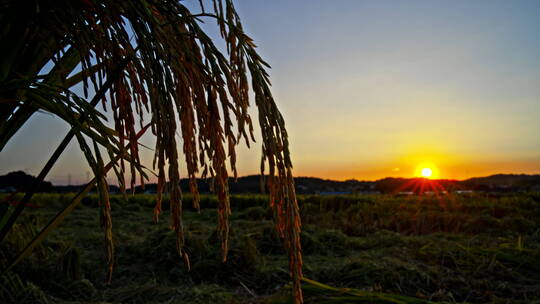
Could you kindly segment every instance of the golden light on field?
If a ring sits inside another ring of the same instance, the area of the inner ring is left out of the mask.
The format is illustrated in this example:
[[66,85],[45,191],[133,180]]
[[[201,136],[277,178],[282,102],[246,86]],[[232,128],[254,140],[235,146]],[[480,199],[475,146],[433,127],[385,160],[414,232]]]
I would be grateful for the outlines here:
[[437,167],[432,163],[425,162],[420,164],[416,167],[415,174],[416,177],[421,177],[429,179],[439,178],[439,171]]

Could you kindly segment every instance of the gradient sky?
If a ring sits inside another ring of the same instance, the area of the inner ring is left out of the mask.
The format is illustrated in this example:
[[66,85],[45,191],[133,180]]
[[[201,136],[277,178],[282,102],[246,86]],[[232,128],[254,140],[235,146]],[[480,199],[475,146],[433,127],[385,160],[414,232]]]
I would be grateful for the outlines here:
[[[438,167],[439,177],[460,179],[497,173],[540,173],[540,1],[374,1],[346,0],[334,1],[236,0],[237,7],[247,32],[254,38],[261,54],[272,66],[271,74],[275,98],[287,121],[296,176],[316,176],[325,178],[370,180],[390,176],[413,176],[417,167],[426,162]],[[37,114],[8,144],[0,156],[0,174],[19,169],[36,175],[68,129],[66,125],[49,114]],[[53,183],[66,184],[70,173],[72,183],[84,183],[89,170],[76,145],[72,144],[48,177]],[[241,175],[258,173],[260,149],[257,144],[252,150],[241,149],[237,164]],[[152,151],[144,151],[144,159],[150,159]]]

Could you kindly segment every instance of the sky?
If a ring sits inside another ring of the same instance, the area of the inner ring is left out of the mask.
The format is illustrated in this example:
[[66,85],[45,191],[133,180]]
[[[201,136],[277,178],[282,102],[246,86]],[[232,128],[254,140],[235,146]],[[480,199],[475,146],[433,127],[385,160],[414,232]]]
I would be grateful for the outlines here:
[[[432,167],[438,178],[462,179],[499,173],[540,173],[540,1],[430,1],[292,0],[236,0],[236,5],[246,32],[254,39],[262,56],[272,67],[270,72],[274,97],[286,120],[295,175],[341,180],[351,179],[372,180],[390,176],[412,177],[416,175],[419,167]],[[8,144],[0,154],[0,175],[19,169],[36,175],[68,129],[67,125],[51,115],[41,113],[34,116]],[[72,143],[47,178],[55,184],[84,183],[90,171],[76,144]],[[260,135],[254,148],[239,148],[238,165],[239,175],[258,174],[260,152]],[[143,151],[143,160],[151,161],[152,151]]]

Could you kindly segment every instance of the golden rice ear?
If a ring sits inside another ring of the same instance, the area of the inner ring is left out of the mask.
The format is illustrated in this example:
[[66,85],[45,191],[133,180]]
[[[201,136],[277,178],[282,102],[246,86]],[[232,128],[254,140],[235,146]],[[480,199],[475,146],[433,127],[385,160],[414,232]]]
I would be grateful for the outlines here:
[[[6,56],[0,56],[0,86],[10,81],[10,88],[1,87],[0,92],[21,92],[20,96],[0,96],[6,100],[6,114],[0,114],[0,132],[0,143],[0,149],[35,110],[43,110],[54,114],[70,124],[78,139],[90,138],[104,148],[114,163],[114,170],[122,186],[125,172],[130,170],[130,185],[133,190],[138,177],[144,183],[146,175],[140,160],[136,121],[149,121],[156,140],[154,168],[159,170],[158,195],[154,216],[156,221],[161,211],[162,194],[166,183],[171,187],[171,225],[177,235],[177,251],[186,260],[183,249],[182,200],[179,184],[180,163],[177,142],[181,142],[195,209],[199,208],[196,179],[200,169],[214,177],[218,199],[218,225],[223,260],[227,258],[230,205],[227,181],[230,175],[236,177],[236,149],[242,137],[247,145],[254,141],[252,120],[248,112],[250,90],[254,93],[263,144],[263,158],[267,162],[270,203],[274,209],[277,228],[289,253],[291,275],[295,284],[296,302],[302,301],[299,279],[301,275],[301,259],[299,243],[300,224],[293,184],[285,123],[272,97],[267,63],[258,55],[254,41],[244,33],[242,25],[231,0],[212,0],[213,11],[205,9],[203,14],[194,14],[179,0],[151,1],[85,1],[57,0],[40,2],[39,7],[24,8],[16,1],[9,1],[0,15],[0,24],[12,24],[0,38],[17,47],[2,49]],[[103,108],[112,112],[112,127],[105,123],[105,117],[86,101],[90,88],[97,92],[105,88],[109,95],[106,100],[102,95]],[[201,27],[201,18],[215,19],[227,51],[223,53]],[[82,82],[83,96],[78,96],[64,87],[78,81]],[[49,61],[56,66],[43,78],[38,74]],[[78,65],[82,68],[80,74],[67,78]],[[103,215],[105,224],[111,218],[105,207]],[[33,18],[15,18],[22,13],[29,14]],[[35,64],[26,64],[27,58],[37,58]],[[114,75],[122,62],[121,74]],[[88,162],[94,161],[86,151]],[[34,108],[28,111],[29,101]],[[229,175],[227,164],[232,168]],[[163,171],[168,166],[168,175]]]
[[[159,220],[159,215],[161,214],[162,210],[162,204],[163,194],[165,186],[165,175],[164,164],[160,163],[158,170],[159,170],[157,187],[156,202],[153,213],[153,220],[156,224]],[[163,158],[160,158],[160,162],[164,162]]]
[[[94,177],[78,194],[74,196],[70,202],[46,225],[41,230],[27,245],[8,265],[4,270],[4,274],[9,271],[25,258],[29,256],[33,251],[44,239],[51,232],[79,205],[82,200],[94,187],[97,181],[98,180]],[[109,162],[103,169],[102,173],[107,173],[115,164],[119,157],[116,157]],[[137,134],[137,138],[140,138],[148,130],[149,124],[140,130]],[[108,273],[108,279],[110,278],[111,270]]]

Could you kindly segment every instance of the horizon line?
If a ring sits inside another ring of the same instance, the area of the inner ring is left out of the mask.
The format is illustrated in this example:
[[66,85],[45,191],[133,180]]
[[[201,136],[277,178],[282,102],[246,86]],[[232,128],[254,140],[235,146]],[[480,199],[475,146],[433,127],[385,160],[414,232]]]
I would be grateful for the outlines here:
[[[433,181],[454,181],[461,182],[473,179],[481,178],[485,178],[502,175],[511,176],[540,176],[540,173],[528,174],[530,173],[498,173],[482,176],[477,176],[464,179],[435,178],[432,179],[418,176],[412,177],[386,176],[388,177],[371,180],[361,180],[353,178],[340,180],[314,176],[294,176],[294,179],[303,178],[308,178],[317,179],[335,182],[345,182],[349,181],[364,182],[375,182],[380,181],[386,179],[423,179]],[[84,185],[87,183],[77,184],[55,184],[51,183],[54,186],[79,186]],[[239,176],[236,179],[238,179],[250,177],[258,177],[262,174],[247,174],[249,175]],[[213,177],[205,177],[207,178],[198,177],[197,180],[211,179]],[[148,182],[143,185],[150,185],[157,184],[156,182]],[[115,183],[108,183],[110,185],[119,186]],[[189,180],[189,178],[185,177],[180,180]],[[229,179],[235,179],[234,177],[229,175]],[[139,183],[134,186],[139,187],[142,185]]]

